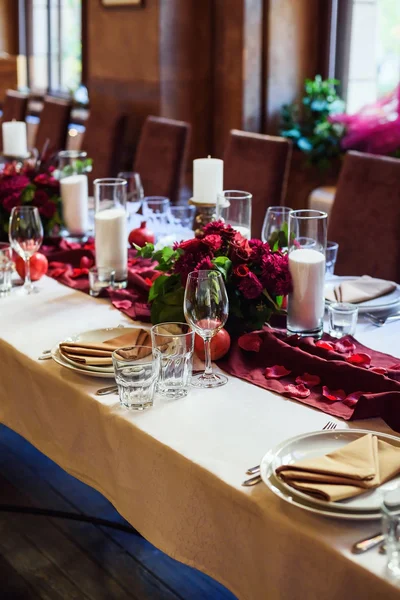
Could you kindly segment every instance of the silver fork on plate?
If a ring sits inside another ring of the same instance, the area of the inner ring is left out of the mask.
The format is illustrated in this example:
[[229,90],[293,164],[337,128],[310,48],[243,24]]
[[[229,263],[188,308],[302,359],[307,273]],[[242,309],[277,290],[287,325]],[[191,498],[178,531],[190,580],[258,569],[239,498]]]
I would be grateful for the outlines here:
[[[247,469],[246,474],[254,476],[247,479],[242,482],[242,486],[250,487],[256,485],[262,481],[260,473],[260,465]],[[332,430],[336,429],[337,425],[336,423],[329,421],[323,426],[322,430]]]

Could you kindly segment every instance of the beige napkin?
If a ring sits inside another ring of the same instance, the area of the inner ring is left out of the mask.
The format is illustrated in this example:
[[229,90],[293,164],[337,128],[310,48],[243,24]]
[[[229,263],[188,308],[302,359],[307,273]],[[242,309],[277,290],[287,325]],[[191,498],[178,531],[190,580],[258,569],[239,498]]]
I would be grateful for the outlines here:
[[321,457],[303,460],[291,465],[282,465],[276,471],[277,475],[288,484],[298,490],[317,498],[333,502],[359,495],[369,489],[377,487],[400,472],[400,448],[383,441],[371,434],[367,434],[343,447],[338,450]]
[[151,339],[149,331],[141,328],[136,328],[117,337],[112,338],[101,343],[77,342],[63,342],[59,344],[60,353],[79,365],[102,366],[112,366],[112,352],[117,349],[126,346],[130,346],[151,345]]
[[327,300],[334,302],[341,302],[358,303],[373,299],[387,294],[396,289],[396,283],[379,279],[377,279],[366,275],[353,280],[344,280],[334,287],[327,290],[325,296]]

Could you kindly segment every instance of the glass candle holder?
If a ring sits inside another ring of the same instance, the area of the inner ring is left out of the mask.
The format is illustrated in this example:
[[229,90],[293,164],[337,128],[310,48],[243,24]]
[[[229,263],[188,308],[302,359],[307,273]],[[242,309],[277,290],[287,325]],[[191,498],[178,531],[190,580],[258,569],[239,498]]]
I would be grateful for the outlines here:
[[224,221],[226,224],[230,224],[233,228],[241,233],[245,238],[250,239],[251,237],[251,226],[252,204],[252,194],[244,191],[228,190],[217,195],[216,215],[216,219]]
[[350,303],[333,303],[328,306],[329,322],[329,333],[332,337],[339,338],[348,335],[355,335],[358,315],[358,307]]
[[324,294],[325,272],[325,256],[327,229],[327,213],[313,210],[295,210],[289,214],[289,267],[293,284],[293,289],[288,298],[287,330],[289,335],[294,334],[305,336],[321,337],[323,330],[323,320],[325,305]]
[[68,177],[74,175],[87,173],[88,171],[87,167],[84,166],[84,162],[87,158],[87,154],[85,151],[69,150],[64,150],[59,152],[57,157],[58,161],[57,178],[61,180],[65,177]]
[[120,178],[109,178],[107,179],[95,179],[94,184],[95,210],[95,236],[96,266],[102,268],[107,268],[115,270],[114,287],[124,289],[127,285],[127,268],[128,246],[126,200],[127,181]]
[[273,249],[287,249],[288,245],[289,214],[293,211],[291,208],[283,206],[270,206],[267,210],[264,220],[261,237],[263,242],[268,242],[272,250]]
[[97,267],[95,266],[89,269],[89,275],[90,295],[96,297],[100,295],[101,291],[108,288],[114,286],[115,272],[113,269],[105,267]]

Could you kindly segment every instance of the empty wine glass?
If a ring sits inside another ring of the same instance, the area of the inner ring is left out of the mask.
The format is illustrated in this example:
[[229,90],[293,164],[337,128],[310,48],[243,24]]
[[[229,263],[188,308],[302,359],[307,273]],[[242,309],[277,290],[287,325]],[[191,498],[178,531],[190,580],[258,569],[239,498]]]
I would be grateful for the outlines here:
[[9,224],[9,239],[12,247],[23,259],[25,263],[25,279],[23,289],[24,293],[29,294],[36,290],[32,285],[30,273],[30,257],[39,250],[43,239],[43,228],[37,207],[29,206],[19,206],[12,209]]
[[142,204],[142,201],[144,197],[144,192],[143,187],[139,173],[127,171],[118,173],[118,178],[126,179],[127,183],[127,201],[126,208],[127,206],[128,219],[131,221],[134,214],[138,212]]
[[213,373],[211,358],[211,340],[224,325],[228,317],[229,307],[229,302],[223,278],[220,272],[212,270],[200,270],[189,274],[186,285],[184,301],[184,311],[186,320],[196,333],[203,338],[205,346],[205,372],[192,378],[192,385],[203,388],[212,388],[227,384],[227,377],[222,374]]
[[288,245],[288,231],[289,215],[292,211],[291,208],[283,206],[270,206],[267,210],[264,221],[261,236],[263,242],[268,242],[272,250],[283,249],[287,249]]

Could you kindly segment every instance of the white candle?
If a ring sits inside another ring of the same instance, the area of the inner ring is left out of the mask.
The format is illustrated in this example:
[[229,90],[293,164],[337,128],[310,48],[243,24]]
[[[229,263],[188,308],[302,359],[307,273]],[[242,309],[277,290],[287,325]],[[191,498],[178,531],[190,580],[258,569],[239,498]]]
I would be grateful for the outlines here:
[[234,225],[236,224],[231,224],[233,228],[234,229],[238,231],[243,237],[247,239],[251,239],[251,236],[250,229],[244,226]]
[[320,328],[324,313],[324,293],[325,271],[325,256],[316,250],[312,249],[296,249],[289,253],[289,267],[293,283],[293,292],[289,295],[288,302],[288,329],[292,331],[310,331]]
[[89,228],[88,185],[88,180],[86,175],[73,175],[62,179],[60,183],[62,203],[63,219],[66,226],[69,232],[74,235],[80,235],[85,234]]
[[5,156],[16,157],[26,157],[28,153],[27,146],[27,130],[25,122],[11,121],[2,123],[3,149],[3,153]]
[[216,204],[218,194],[223,191],[223,160],[208,157],[204,159],[195,159],[193,162],[193,200],[198,203],[212,204]]
[[127,238],[126,213],[123,208],[110,208],[96,213],[95,218],[95,237],[96,263],[97,267],[105,267],[115,269],[117,282],[126,278],[127,272]]

